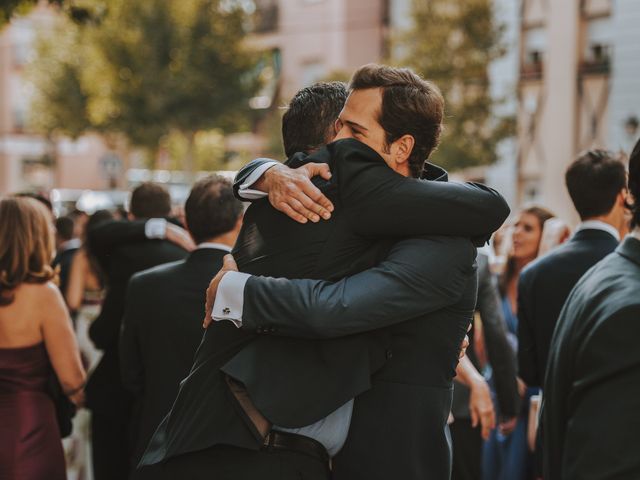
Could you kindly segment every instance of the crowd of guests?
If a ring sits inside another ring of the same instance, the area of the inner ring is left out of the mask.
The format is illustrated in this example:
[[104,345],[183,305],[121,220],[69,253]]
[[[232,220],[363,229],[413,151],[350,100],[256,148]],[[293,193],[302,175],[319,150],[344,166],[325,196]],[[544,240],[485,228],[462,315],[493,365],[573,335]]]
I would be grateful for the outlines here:
[[[39,196],[14,196],[0,199],[0,272],[0,417],[0,479],[120,479],[137,477],[135,465],[155,428],[170,407],[181,379],[188,375],[194,353],[202,336],[202,313],[206,288],[221,266],[223,256],[230,252],[242,223],[243,204],[234,198],[230,181],[212,175],[195,184],[185,206],[185,226],[172,216],[170,195],[163,186],[146,182],[132,191],[128,219],[116,218],[117,213],[98,211],[89,216],[78,212],[55,219],[49,201]],[[57,378],[61,387],[57,391],[50,383]],[[126,301],[128,284],[130,295],[136,301]]]
[[[568,297],[585,273],[618,248],[620,243],[631,231],[634,225],[633,194],[638,195],[638,169],[640,165],[640,150],[637,145],[629,162],[632,173],[627,186],[627,162],[623,154],[600,150],[583,152],[568,168],[565,177],[566,187],[581,222],[572,231],[567,224],[545,208],[534,206],[523,209],[495,235],[486,259],[479,253],[479,277],[491,276],[486,288],[480,280],[478,296],[478,312],[467,357],[483,372],[492,393],[492,411],[497,417],[497,428],[490,431],[473,427],[484,418],[476,414],[473,422],[464,404],[469,401],[470,412],[479,411],[485,403],[482,393],[470,397],[462,384],[455,385],[453,418],[451,426],[454,454],[453,479],[511,480],[543,478],[544,463],[557,462],[546,466],[546,472],[554,471],[554,478],[612,478],[582,471],[582,475],[560,476],[562,465],[557,463],[558,454],[548,455],[540,419],[540,406],[546,390],[554,391],[556,378],[547,374],[553,334]],[[591,417],[572,418],[567,410],[563,419],[554,413],[554,422],[573,423],[572,428],[583,433],[592,429],[596,437],[598,426],[604,423],[595,407]],[[606,450],[616,451],[617,443],[592,452],[595,457],[606,457]],[[593,388],[608,389],[607,378],[602,378]],[[630,359],[629,367],[638,370],[639,366]],[[554,447],[561,451],[564,445],[556,443]],[[491,415],[485,414],[486,423],[491,422]],[[621,447],[614,456],[626,451]],[[564,316],[574,316],[565,309]],[[488,263],[491,274],[483,265]],[[599,361],[608,362],[604,355]],[[612,349],[623,347],[613,344]],[[624,267],[632,270],[632,264]]]
[[[98,480],[158,478],[156,468],[135,469],[155,431],[175,400],[180,382],[189,372],[201,338],[205,291],[235,243],[242,226],[243,206],[235,197],[231,183],[216,175],[196,182],[186,202],[182,222],[173,216],[169,192],[158,184],[144,183],[132,191],[127,219],[103,210],[89,216],[79,211],[56,219],[46,199],[13,195],[0,201],[0,479],[94,479]],[[625,454],[625,421],[638,427],[637,403],[640,363],[634,343],[638,329],[638,297],[640,245],[631,232],[640,220],[633,198],[640,198],[640,142],[627,161],[622,155],[600,150],[584,151],[566,171],[566,187],[581,221],[574,229],[546,209],[535,205],[517,212],[478,255],[478,309],[469,334],[470,344],[460,364],[449,422],[453,439],[453,479],[524,480],[543,478],[634,478],[624,474],[638,471],[637,459]],[[612,395],[623,399],[604,415],[601,410]],[[567,445],[584,447],[580,454],[566,453]],[[585,462],[585,454],[605,460]],[[598,444],[600,435],[606,435],[607,444]]]

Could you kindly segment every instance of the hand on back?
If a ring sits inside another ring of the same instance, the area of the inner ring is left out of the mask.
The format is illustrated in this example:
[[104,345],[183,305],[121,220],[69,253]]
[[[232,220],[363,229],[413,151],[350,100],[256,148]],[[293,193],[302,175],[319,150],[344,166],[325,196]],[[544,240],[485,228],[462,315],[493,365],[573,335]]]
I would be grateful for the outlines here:
[[319,175],[327,181],[332,177],[328,164],[309,163],[296,169],[292,169],[284,165],[275,165],[267,170],[256,184],[255,188],[268,193],[271,205],[299,223],[307,223],[307,221],[318,222],[321,218],[328,221],[334,209],[333,205],[323,193],[311,182],[311,178]]

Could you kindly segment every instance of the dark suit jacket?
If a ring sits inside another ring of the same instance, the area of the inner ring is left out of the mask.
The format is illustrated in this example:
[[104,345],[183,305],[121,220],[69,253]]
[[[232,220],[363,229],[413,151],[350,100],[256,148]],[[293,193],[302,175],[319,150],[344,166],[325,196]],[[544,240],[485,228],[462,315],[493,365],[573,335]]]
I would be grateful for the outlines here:
[[598,229],[586,229],[578,232],[566,243],[526,267],[521,274],[518,287],[518,317],[519,321],[518,332],[519,345],[518,350],[519,376],[530,386],[539,387],[544,380],[551,339],[559,314],[570,292],[585,272],[607,255],[614,251],[619,242],[610,234]]
[[211,279],[222,268],[222,258],[228,252],[218,249],[202,248],[194,251],[184,260],[159,266],[134,275],[129,283],[120,346],[122,376],[125,387],[134,394],[135,402],[133,421],[136,434],[135,463],[137,463],[157,426],[170,409],[177,393],[180,381],[187,376],[192,365],[195,352],[203,336],[202,321],[205,293]]
[[[507,329],[501,306],[496,279],[489,270],[488,257],[483,254],[478,254],[477,260],[478,266],[478,294],[476,308],[480,315],[489,361],[492,367],[492,377],[495,385],[499,414],[503,417],[512,417],[518,415],[519,399],[516,377],[516,354],[507,339]],[[455,419],[470,419],[469,403],[470,391],[468,387],[460,383],[455,382],[452,412]],[[477,368],[478,360],[473,346],[475,329],[469,331],[470,345],[465,354]]]
[[64,297],[65,296],[68,284],[72,260],[79,248],[80,247],[72,247],[74,248],[69,248],[57,253],[52,263],[53,268],[60,267],[59,276],[59,288]]
[[[503,221],[509,209],[499,195],[487,188],[471,185],[450,185],[404,178],[389,169],[374,151],[353,139],[330,144],[304,160],[328,162],[332,168],[332,180],[321,186],[337,207],[331,221],[314,224],[297,224],[270,207],[266,200],[254,203],[246,213],[244,226],[234,252],[241,271],[282,276],[336,279],[372,266],[384,256],[396,236],[433,231],[440,233],[448,228],[471,235],[487,235]],[[347,337],[324,343],[250,334],[225,321],[209,327],[191,373],[182,386],[172,410],[154,437],[143,462],[151,463],[179,454],[222,443],[257,449],[262,441],[231,397],[219,369],[244,383],[258,409],[271,421],[282,426],[304,426],[320,419],[350,398],[369,388],[371,375],[391,356],[388,332],[372,338]],[[472,270],[474,249],[468,241],[458,246],[462,265],[451,274],[451,282],[463,286]],[[397,292],[407,278],[394,272],[386,276]],[[437,301],[460,295],[460,290],[442,288]],[[360,324],[361,332],[385,324],[365,321]],[[387,324],[394,319],[387,309],[384,318]],[[449,215],[442,215],[442,207],[450,203]],[[383,236],[392,237],[384,241],[375,240]]]
[[545,480],[632,479],[640,478],[640,368],[640,350],[637,345],[640,334],[640,240],[628,236],[617,249],[583,276],[571,293],[563,309],[553,336],[544,387],[543,422]]
[[91,325],[89,334],[96,347],[104,351],[104,355],[89,379],[86,390],[88,407],[95,411],[117,415],[128,410],[130,406],[130,394],[123,388],[120,373],[118,346],[127,285],[130,278],[137,272],[165,263],[182,259],[188,254],[185,250],[167,241],[161,240],[147,240],[144,234],[144,222],[109,221],[100,224],[88,232],[88,248],[101,265],[107,279],[107,291],[101,312]]

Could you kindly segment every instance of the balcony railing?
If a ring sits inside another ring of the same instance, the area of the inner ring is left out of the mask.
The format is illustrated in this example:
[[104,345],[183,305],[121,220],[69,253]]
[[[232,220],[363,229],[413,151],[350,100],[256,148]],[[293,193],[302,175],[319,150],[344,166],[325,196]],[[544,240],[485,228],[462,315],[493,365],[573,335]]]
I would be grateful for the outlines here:
[[539,60],[535,62],[527,62],[522,64],[520,71],[520,76],[521,80],[540,80],[543,76],[544,70],[544,66],[543,61]]
[[273,4],[271,5],[261,6],[257,8],[253,16],[253,32],[259,34],[273,32],[278,28],[279,12],[278,4]]

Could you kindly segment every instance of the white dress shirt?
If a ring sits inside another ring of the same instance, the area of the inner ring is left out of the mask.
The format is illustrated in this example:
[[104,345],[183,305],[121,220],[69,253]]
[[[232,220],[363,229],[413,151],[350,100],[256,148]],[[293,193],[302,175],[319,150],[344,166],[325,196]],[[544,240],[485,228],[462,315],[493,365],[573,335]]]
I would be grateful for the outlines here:
[[232,249],[233,248],[228,245],[224,244],[215,242],[203,242],[201,243],[197,244],[196,249],[217,249],[225,251],[229,253],[231,253]]
[[238,191],[238,195],[242,198],[248,200],[256,200],[268,196],[268,193],[253,189],[250,188],[268,169],[279,163],[275,161],[268,161],[255,169],[247,178],[245,182],[241,184]]
[[581,222],[576,229],[576,233],[583,230],[592,229],[604,231],[610,234],[619,242],[620,240],[620,233],[616,228],[609,224],[605,222],[597,220],[586,220],[588,221]]

